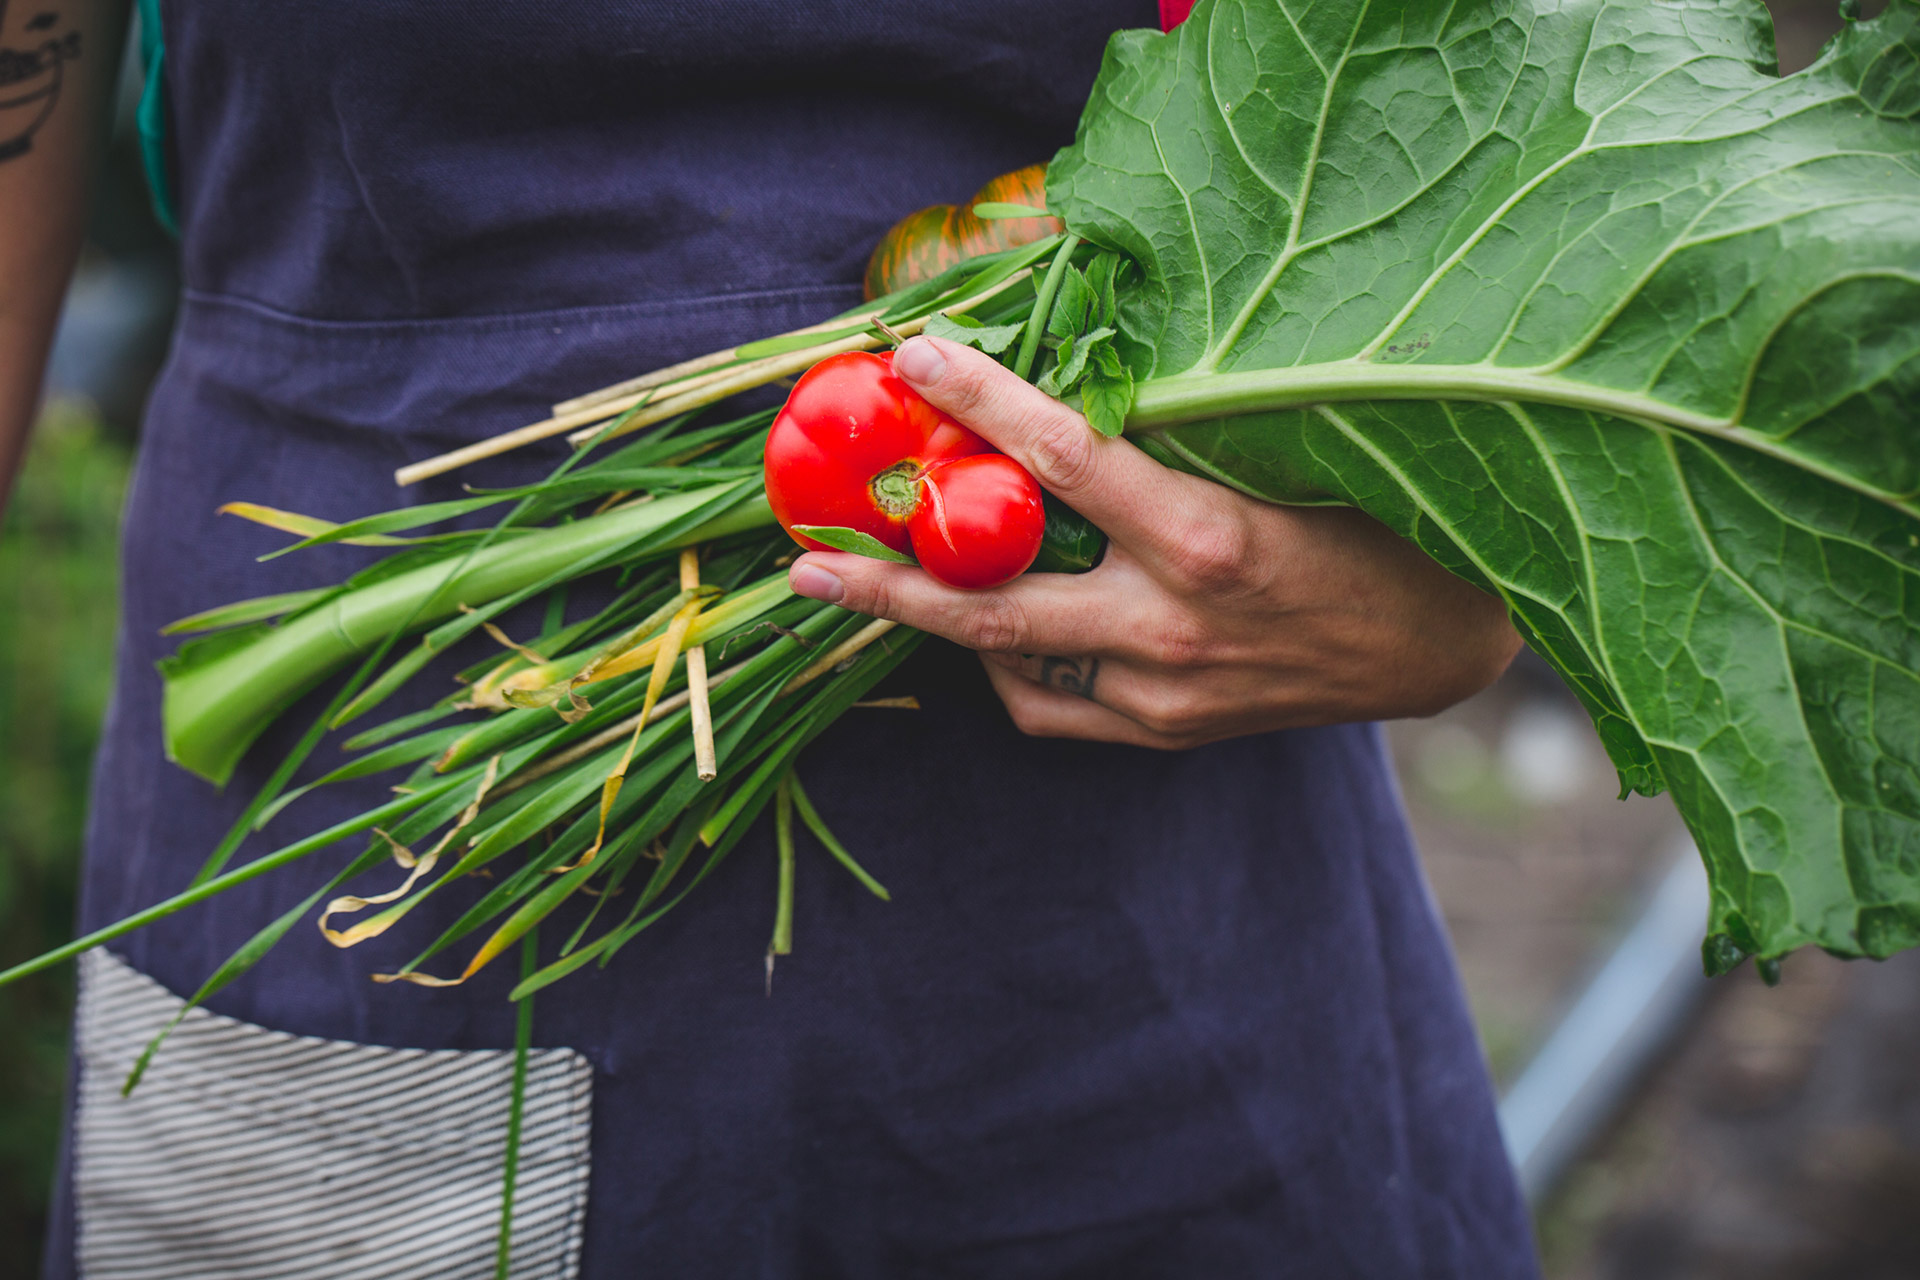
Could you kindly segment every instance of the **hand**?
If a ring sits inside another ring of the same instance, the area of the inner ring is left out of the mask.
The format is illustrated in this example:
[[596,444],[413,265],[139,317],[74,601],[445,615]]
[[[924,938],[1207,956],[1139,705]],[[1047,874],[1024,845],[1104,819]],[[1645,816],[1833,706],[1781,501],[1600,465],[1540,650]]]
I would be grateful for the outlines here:
[[1084,575],[1029,574],[993,591],[956,591],[911,567],[836,552],[803,554],[789,572],[795,592],[911,625],[980,651],[994,686],[1022,732],[1175,749],[1270,729],[1435,713],[1493,682],[1520,646],[1500,601],[1457,578],[1378,523],[1352,508],[1278,508],[1162,466],[1125,440],[1100,438],[1080,417],[979,352],[942,340],[917,337],[896,352],[893,368],[925,397],[1025,465],[1041,484],[1107,532],[1112,544],[1099,566]]

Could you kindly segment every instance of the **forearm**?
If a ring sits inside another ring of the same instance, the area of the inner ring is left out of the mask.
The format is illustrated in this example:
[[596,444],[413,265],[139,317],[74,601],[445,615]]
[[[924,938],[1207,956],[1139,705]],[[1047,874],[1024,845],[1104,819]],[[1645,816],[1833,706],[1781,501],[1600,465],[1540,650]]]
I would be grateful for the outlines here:
[[0,102],[28,101],[0,112],[0,510],[4,508],[37,406],[42,374],[59,309],[82,239],[89,163],[103,129],[124,25],[124,0],[44,0],[31,6],[0,5]]

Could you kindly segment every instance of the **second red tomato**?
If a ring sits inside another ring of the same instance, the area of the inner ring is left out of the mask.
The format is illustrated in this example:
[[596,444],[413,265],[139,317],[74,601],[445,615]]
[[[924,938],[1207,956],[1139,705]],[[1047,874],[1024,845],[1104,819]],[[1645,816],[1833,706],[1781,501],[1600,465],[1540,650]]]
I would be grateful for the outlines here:
[[914,553],[927,572],[948,585],[977,589],[1001,585],[1027,570],[1038,553],[1046,525],[1042,491],[1030,474],[1017,461],[1001,453],[974,455],[934,465],[922,478],[923,501],[908,521]]

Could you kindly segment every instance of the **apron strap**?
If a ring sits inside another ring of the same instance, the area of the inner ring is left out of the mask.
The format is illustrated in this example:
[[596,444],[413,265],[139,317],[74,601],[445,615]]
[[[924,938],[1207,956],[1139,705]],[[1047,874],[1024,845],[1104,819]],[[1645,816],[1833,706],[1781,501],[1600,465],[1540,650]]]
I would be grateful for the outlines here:
[[156,217],[166,230],[177,237],[179,232],[172,177],[172,156],[167,126],[167,96],[165,88],[165,54],[159,0],[137,0],[137,13],[144,81],[136,118],[140,150]]

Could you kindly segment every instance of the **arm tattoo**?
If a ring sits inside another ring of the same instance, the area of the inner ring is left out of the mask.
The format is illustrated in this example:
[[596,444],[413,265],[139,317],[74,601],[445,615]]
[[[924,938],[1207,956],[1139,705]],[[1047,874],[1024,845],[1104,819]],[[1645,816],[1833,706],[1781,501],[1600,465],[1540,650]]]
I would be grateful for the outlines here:
[[[29,152],[34,135],[58,105],[63,84],[65,64],[80,58],[83,39],[78,31],[56,32],[62,17],[54,12],[35,12],[22,25],[17,35],[10,36],[7,30],[8,0],[0,0],[0,163]],[[12,47],[5,41],[23,38],[29,47]]]
[[1095,699],[1095,687],[1101,661],[1096,657],[1079,658],[1043,657],[1038,681],[1044,685],[1090,700]]

